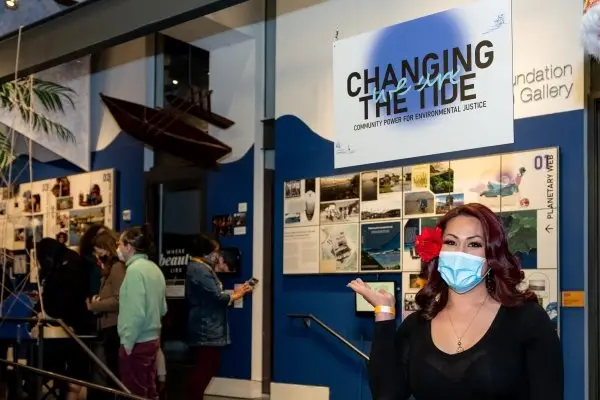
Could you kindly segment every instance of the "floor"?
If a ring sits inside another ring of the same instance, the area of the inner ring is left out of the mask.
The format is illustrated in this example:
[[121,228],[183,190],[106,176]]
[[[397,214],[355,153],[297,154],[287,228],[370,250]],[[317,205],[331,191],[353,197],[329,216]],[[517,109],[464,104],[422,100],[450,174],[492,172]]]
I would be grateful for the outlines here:
[[224,397],[206,396],[204,396],[204,400],[240,400],[238,399],[228,398]]
[[[206,397],[205,395],[204,400],[241,400],[236,398],[237,399],[226,397],[207,396]],[[268,400],[268,396],[267,397],[263,397],[260,399],[264,400]]]
[[[189,366],[182,364],[173,364],[168,367],[167,387],[168,393],[167,398],[170,400],[184,400],[189,397],[186,392],[187,378],[189,375]],[[227,397],[223,397],[206,395],[203,400],[251,400],[249,399],[243,399]],[[269,400],[268,396],[257,399],[251,399],[254,400]]]
[[206,396],[205,395],[204,400],[237,400],[239,399],[228,398],[222,397]]

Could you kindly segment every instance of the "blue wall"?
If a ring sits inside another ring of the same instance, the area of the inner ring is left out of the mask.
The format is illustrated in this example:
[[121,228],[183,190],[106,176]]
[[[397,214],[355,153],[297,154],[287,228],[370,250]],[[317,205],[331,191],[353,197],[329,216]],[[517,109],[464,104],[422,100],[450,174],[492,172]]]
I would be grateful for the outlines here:
[[[100,151],[92,153],[91,167],[92,171],[114,168],[117,172],[116,176],[115,211],[115,230],[121,230],[144,223],[144,182],[143,159],[144,148],[140,143],[125,133],[121,132],[110,145]],[[55,178],[61,176],[70,175],[85,172],[63,159],[55,162],[45,163],[34,161],[33,168],[33,181]],[[14,162],[13,173],[18,173],[26,164],[26,157],[22,156]],[[122,211],[128,209],[132,211],[132,220],[126,223],[120,220]],[[15,183],[21,183],[30,181],[27,169]]]
[[[282,267],[283,253],[283,217],[283,197],[278,190],[286,180],[312,177],[331,176],[339,173],[448,160],[554,146],[560,146],[560,207],[560,290],[584,290],[584,213],[583,110],[515,121],[515,144],[403,160],[348,169],[333,170],[333,143],[320,137],[295,116],[281,116],[276,122],[275,240],[274,315],[274,382],[331,387],[331,400],[371,399],[363,362],[346,348],[317,327],[305,330],[300,321],[292,321],[286,317],[291,313],[313,313],[360,348],[368,352],[372,338],[373,318],[356,317],[354,310],[354,294],[345,286],[353,275],[331,276],[284,276]],[[565,399],[580,400],[584,398],[584,309],[561,309],[561,336],[565,362]],[[364,280],[378,280],[376,275],[363,275]],[[392,277],[387,273],[384,279],[388,280]],[[394,278],[400,282],[400,273]]]
[[[234,284],[244,282],[252,277],[253,223],[252,217],[253,207],[254,159],[254,149],[250,148],[248,152],[240,159],[234,162],[220,165],[218,171],[212,172],[208,175],[207,212],[207,232],[212,231],[212,217],[216,215],[230,214],[238,211],[238,203],[247,203],[248,207],[246,216],[247,230],[246,235],[231,236],[218,238],[223,247],[238,247],[241,252],[241,273],[236,276],[221,275],[225,289],[234,289]],[[232,344],[224,349],[222,356],[219,376],[223,377],[241,379],[250,379],[251,375],[252,305],[252,296],[245,296],[242,309],[230,308],[229,313],[230,333]]]

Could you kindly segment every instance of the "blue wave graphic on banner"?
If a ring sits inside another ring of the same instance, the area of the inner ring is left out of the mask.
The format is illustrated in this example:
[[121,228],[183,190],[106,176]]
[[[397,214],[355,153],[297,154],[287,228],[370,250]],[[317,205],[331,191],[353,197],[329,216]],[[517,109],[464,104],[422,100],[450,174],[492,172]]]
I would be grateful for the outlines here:
[[[445,50],[449,51],[449,64],[452,65],[452,48],[458,48],[463,49],[468,42],[467,36],[461,29],[460,21],[452,12],[448,11],[409,21],[382,29],[373,46],[373,50],[365,64],[372,71],[377,65],[380,69],[381,78],[385,75],[385,70],[388,64],[392,65],[395,71],[401,71],[403,60],[407,60],[412,68],[413,67],[412,59],[416,57],[421,61],[429,53],[442,55]],[[427,87],[420,93],[419,79],[416,83],[408,75],[407,84],[401,92],[407,91],[403,96],[407,101],[402,105],[413,111],[427,112],[437,107],[434,104],[434,87]],[[413,72],[423,78],[423,83],[430,72],[430,82],[436,77],[432,74],[432,65],[437,62],[441,65],[443,60],[428,60],[428,71],[423,71],[422,67],[423,61],[419,62],[418,68],[414,68]],[[426,118],[411,121],[412,126],[432,122],[432,118]],[[452,96],[451,85],[445,85],[445,96]],[[371,113],[375,113],[376,100],[372,100],[370,105]],[[393,86],[386,86],[383,90],[390,91],[397,89]],[[456,79],[462,75],[462,71],[454,71]],[[376,89],[371,83],[371,93]],[[399,81],[401,76],[396,76]],[[410,90],[406,89],[411,86]]]

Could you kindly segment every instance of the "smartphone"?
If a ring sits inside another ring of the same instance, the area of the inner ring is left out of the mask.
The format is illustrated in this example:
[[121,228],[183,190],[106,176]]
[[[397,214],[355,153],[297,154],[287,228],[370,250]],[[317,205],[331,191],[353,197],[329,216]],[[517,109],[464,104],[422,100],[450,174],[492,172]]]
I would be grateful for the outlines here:
[[258,279],[253,277],[254,278],[251,278],[248,282],[249,285],[253,287],[260,281]]

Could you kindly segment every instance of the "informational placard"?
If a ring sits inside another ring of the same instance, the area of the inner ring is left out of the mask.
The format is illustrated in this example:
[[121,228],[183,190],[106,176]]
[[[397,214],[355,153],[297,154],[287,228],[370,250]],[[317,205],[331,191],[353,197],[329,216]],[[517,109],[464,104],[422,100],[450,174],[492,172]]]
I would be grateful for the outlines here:
[[[335,274],[402,273],[402,312],[405,316],[416,310],[416,294],[424,283],[419,278],[421,261],[415,250],[414,241],[423,228],[436,226],[438,219],[452,209],[468,203],[479,203],[488,207],[497,214],[507,231],[509,248],[517,257],[525,273],[524,287],[536,292],[540,303],[555,322],[558,317],[558,298],[559,166],[558,147],[480,157],[428,163],[294,181],[284,183],[284,202],[289,201],[291,195],[300,200],[304,181],[316,182],[314,193],[319,193],[318,197],[311,195],[317,220],[310,220],[297,208],[285,208],[283,274]],[[299,188],[291,194],[290,188]]]
[[569,308],[583,308],[585,305],[585,291],[563,291],[562,294],[562,306]]
[[419,277],[419,273],[415,271],[416,272],[404,272],[402,275],[402,293],[399,302],[401,305],[402,318],[405,318],[418,309],[416,302],[416,295],[423,286],[425,281]]
[[[395,296],[396,294],[396,282],[392,281],[379,281],[375,282],[364,282],[367,284],[374,290],[378,291],[383,290]],[[356,298],[356,312],[374,312],[374,307],[367,302],[361,295],[355,294]]]
[[525,278],[522,284],[521,288],[530,290],[536,294],[539,303],[546,311],[549,317],[554,324],[557,331],[559,330],[558,322],[560,309],[559,304],[558,279],[558,269],[525,269]]
[[[115,206],[115,170],[107,169],[86,173],[59,177],[42,181],[26,182],[19,185],[2,188],[0,194],[0,242],[0,247],[15,252],[29,251],[29,260],[34,256],[32,248],[34,243],[45,237],[56,238],[72,249],[77,249],[82,235],[91,225],[102,224],[114,230]],[[17,267],[12,273],[21,274],[29,272],[30,268]]]
[[[292,195],[297,198],[301,196],[304,181],[316,182],[315,189],[321,195],[310,197],[319,213],[318,224],[313,220],[309,222],[300,211],[291,218],[289,208],[285,208],[283,267],[283,274],[335,274],[402,273],[402,291],[399,303],[404,317],[417,310],[416,295],[424,283],[420,278],[421,260],[415,250],[415,239],[424,228],[436,226],[438,219],[452,209],[468,203],[479,203],[488,207],[497,214],[507,232],[509,248],[517,257],[526,274],[521,288],[531,290],[536,294],[541,305],[558,328],[559,300],[558,288],[559,174],[558,147],[439,162],[435,162],[303,180],[284,185],[285,201],[289,201],[291,188],[300,188]],[[575,292],[563,301],[575,307],[581,303]]]
[[[334,149],[335,168],[341,168],[510,143],[514,142],[512,17],[511,0],[482,0],[465,6],[427,16],[334,42],[333,53]],[[485,134],[481,134],[474,126],[485,127]]]
[[320,253],[319,228],[318,226],[312,226],[308,227],[300,227],[286,228],[284,231],[284,273],[291,274],[315,274],[319,273],[319,257]]
[[528,151],[399,167],[326,177],[286,182],[284,186],[284,204],[292,200],[305,203],[302,196],[305,181],[315,182],[310,199],[312,220],[306,217],[306,206],[284,207],[284,274],[420,272],[421,263],[414,250],[414,240],[423,227],[434,227],[438,218],[453,208],[469,203],[482,203],[497,213],[509,233],[509,244],[524,269],[558,270],[558,231],[559,195],[558,148],[545,148]]

